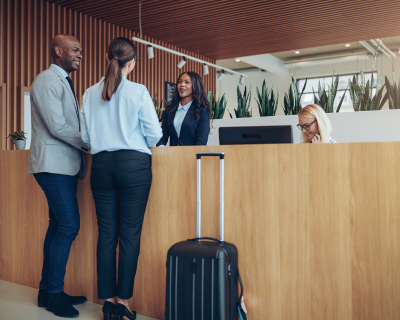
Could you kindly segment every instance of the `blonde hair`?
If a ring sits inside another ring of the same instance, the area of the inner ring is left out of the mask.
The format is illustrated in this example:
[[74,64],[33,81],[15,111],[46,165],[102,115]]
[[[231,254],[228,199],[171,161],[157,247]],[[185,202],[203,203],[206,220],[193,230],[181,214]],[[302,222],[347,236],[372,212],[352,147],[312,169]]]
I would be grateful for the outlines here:
[[[316,119],[319,133],[321,138],[321,142],[328,143],[331,135],[332,130],[332,126],[330,121],[325,112],[319,105],[315,104],[309,104],[300,110],[298,117],[303,117],[312,119]],[[308,142],[305,134],[302,129],[301,134],[301,143],[305,143]]]

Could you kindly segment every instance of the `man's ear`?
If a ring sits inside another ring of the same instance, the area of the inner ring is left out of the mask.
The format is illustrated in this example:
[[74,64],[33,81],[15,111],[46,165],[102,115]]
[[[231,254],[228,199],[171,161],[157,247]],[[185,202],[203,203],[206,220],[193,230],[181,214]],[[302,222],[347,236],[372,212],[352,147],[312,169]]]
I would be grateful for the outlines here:
[[62,56],[63,49],[59,46],[55,46],[55,47],[54,49],[57,56],[60,57]]

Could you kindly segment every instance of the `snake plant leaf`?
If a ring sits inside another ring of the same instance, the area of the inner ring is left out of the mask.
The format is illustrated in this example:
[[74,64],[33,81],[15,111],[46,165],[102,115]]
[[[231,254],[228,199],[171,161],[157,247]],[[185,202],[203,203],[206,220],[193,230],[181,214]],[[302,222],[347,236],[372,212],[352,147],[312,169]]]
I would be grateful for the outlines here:
[[290,113],[289,107],[290,109],[289,102],[289,98],[285,92],[284,99],[284,103],[283,108],[285,115],[289,115]]
[[380,104],[379,109],[381,110],[384,105],[388,99],[389,97],[389,93],[387,90],[386,93],[383,98]]
[[398,99],[398,93],[395,91],[397,91],[396,88],[396,84],[394,83],[393,87],[392,91],[393,89],[393,97],[392,97],[394,105],[396,108],[397,110],[399,103],[400,105],[400,99]]
[[346,94],[347,89],[346,89],[342,97],[336,110],[336,112],[337,114],[340,110],[342,104],[344,100],[344,98]]
[[332,96],[333,98],[333,92],[334,88],[332,84],[332,86],[328,85],[328,94],[329,92],[327,103],[327,109],[328,111],[326,112],[332,112],[331,109],[331,108],[333,105]]
[[395,109],[394,103],[391,95],[389,95],[389,108],[391,109]]
[[279,98],[279,90],[277,90],[277,94],[275,102],[274,114],[272,115],[275,115],[277,110]]
[[364,100],[367,101],[367,99],[370,97],[369,92],[370,86],[369,79],[366,84],[364,95]]
[[393,87],[394,95],[398,96],[397,97],[397,102],[396,109],[400,109],[400,84],[398,87],[396,83],[394,83]]
[[365,75],[363,71],[361,69],[360,73],[361,83],[362,92],[364,95],[365,83]]

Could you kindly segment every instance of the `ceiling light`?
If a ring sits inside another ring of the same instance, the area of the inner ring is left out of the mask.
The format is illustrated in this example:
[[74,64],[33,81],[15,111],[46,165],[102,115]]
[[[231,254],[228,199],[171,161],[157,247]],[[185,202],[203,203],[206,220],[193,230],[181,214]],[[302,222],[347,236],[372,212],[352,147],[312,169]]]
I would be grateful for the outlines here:
[[240,85],[243,85],[244,83],[244,78],[245,77],[241,76],[239,82]]
[[300,51],[295,51],[294,53],[296,54],[300,54]]
[[186,60],[184,56],[183,59],[179,62],[177,66],[178,68],[182,68],[186,63]]
[[152,46],[148,46],[147,50],[148,52],[148,58],[150,59],[154,58],[154,50]]
[[220,80],[224,77],[225,73],[223,69],[222,70],[217,79]]
[[208,75],[209,73],[208,67],[205,63],[203,66],[204,75]]
[[240,62],[241,60],[237,58],[238,59],[235,59],[236,62]]
[[350,44],[345,44],[345,47],[350,47]]

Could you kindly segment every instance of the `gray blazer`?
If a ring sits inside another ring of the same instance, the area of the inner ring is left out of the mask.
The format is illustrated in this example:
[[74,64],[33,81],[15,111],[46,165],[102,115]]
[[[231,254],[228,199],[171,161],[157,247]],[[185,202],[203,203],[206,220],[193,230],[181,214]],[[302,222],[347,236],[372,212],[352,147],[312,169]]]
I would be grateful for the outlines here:
[[69,175],[73,176],[78,174],[82,177],[85,170],[84,156],[81,150],[86,152],[90,152],[90,145],[82,141],[79,124],[79,120],[76,113],[76,108],[80,109],[68,82],[56,68],[50,66],[50,68],[40,73],[33,82],[30,92],[31,101],[32,137],[28,162],[27,173],[37,173],[44,172]]

